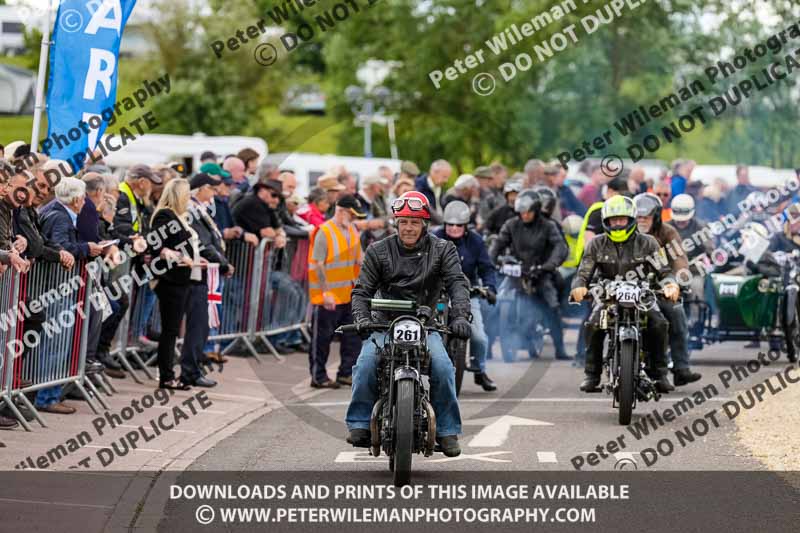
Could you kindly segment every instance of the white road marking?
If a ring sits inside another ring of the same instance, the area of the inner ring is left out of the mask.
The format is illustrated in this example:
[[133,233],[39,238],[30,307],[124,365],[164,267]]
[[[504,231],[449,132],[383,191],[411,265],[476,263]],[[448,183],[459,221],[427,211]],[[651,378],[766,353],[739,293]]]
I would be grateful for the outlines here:
[[636,462],[636,458],[637,452],[619,452],[614,454],[615,457],[618,461],[622,459],[629,459],[635,462]]
[[430,460],[425,462],[435,463],[450,462],[470,459],[483,462],[504,463],[512,462],[510,459],[498,459],[491,456],[513,453],[510,451],[495,451],[493,452],[486,452],[475,454],[468,454],[462,453],[457,457],[446,457],[442,459]]
[[[459,404],[470,403],[492,403],[496,402],[533,403],[610,403],[610,399],[596,398],[488,398],[484,399],[458,399]],[[316,407],[328,407],[345,406],[349,405],[350,401],[310,402],[296,402],[287,402],[287,404],[298,403],[302,403],[307,406]],[[732,398],[719,398],[713,397],[704,401],[725,402],[735,400]],[[659,407],[659,405],[667,405],[667,401],[651,403],[655,407]],[[645,413],[653,411],[644,409],[640,412]],[[683,398],[676,397],[674,404]]]
[[464,422],[465,425],[483,425],[487,426],[471,439],[467,446],[472,447],[498,447],[505,443],[509,435],[512,426],[552,426],[552,423],[508,415],[497,417],[493,417],[470,420]]
[[384,463],[388,462],[388,457],[384,455],[377,457],[372,456],[368,450],[358,450],[354,451],[340,452],[335,459],[333,463]]
[[551,451],[541,451],[537,452],[537,456],[539,463],[559,463],[556,457],[556,453]]
[[[419,458],[425,463],[437,463],[471,459],[484,462],[504,463],[511,462],[511,460],[494,458],[493,456],[511,453],[510,451],[495,451],[473,454],[468,454],[462,453],[460,456],[452,458],[429,459]],[[334,463],[388,463],[388,457],[384,455],[378,457],[374,457],[366,450],[340,452],[334,460]]]

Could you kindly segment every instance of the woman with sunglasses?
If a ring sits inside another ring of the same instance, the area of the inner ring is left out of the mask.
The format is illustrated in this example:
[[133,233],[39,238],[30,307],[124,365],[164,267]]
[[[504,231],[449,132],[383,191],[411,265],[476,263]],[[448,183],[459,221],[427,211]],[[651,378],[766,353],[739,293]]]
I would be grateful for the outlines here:
[[[435,236],[454,243],[461,259],[462,270],[473,286],[478,286],[478,278],[489,293],[488,301],[493,305],[496,300],[496,279],[494,267],[489,257],[487,247],[480,235],[467,227],[470,221],[471,213],[470,207],[464,202],[455,200],[448,203],[444,211],[444,227],[434,232]],[[476,296],[470,299],[473,320],[471,326],[470,344],[471,354],[475,359],[479,369],[474,376],[474,382],[488,392],[494,391],[498,388],[486,373],[486,357],[490,349],[488,337],[484,327],[480,298]]]
[[[396,219],[397,233],[372,244],[366,251],[361,271],[352,293],[352,311],[355,324],[364,329],[373,322],[369,301],[372,297],[388,299],[414,301],[419,305],[434,308],[444,285],[451,300],[450,328],[457,337],[470,338],[471,330],[468,318],[470,311],[469,291],[463,275],[457,250],[451,242],[439,239],[427,232],[432,210],[427,198],[421,192],[409,191],[392,202],[392,211]],[[431,332],[428,337],[428,348],[431,354],[430,375],[432,404],[435,412],[437,441],[447,457],[460,456],[458,436],[461,432],[461,421],[455,386],[455,370],[439,335]],[[377,398],[377,345],[383,345],[385,333],[374,333],[370,341],[364,342],[353,372],[352,394],[345,420],[350,433],[347,441],[357,447],[369,447],[371,440],[369,428],[372,410]],[[386,322],[387,316],[376,316],[377,322]]]

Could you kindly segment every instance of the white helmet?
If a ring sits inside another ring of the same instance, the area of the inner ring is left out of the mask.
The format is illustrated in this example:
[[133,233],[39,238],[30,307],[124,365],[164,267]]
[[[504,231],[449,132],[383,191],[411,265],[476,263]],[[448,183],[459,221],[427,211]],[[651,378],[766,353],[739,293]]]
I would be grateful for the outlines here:
[[757,263],[768,249],[770,242],[770,234],[767,228],[762,224],[755,222],[749,222],[741,231],[741,244],[738,251],[747,260]]
[[562,229],[565,235],[568,235],[572,237],[576,237],[580,232],[583,223],[583,219],[579,215],[572,214],[563,219],[562,223]]
[[695,202],[692,196],[685,194],[679,194],[673,198],[671,204],[672,214],[672,218],[674,221],[681,222],[687,221],[693,218],[695,214]]
[[445,224],[452,225],[468,225],[471,215],[469,206],[464,201],[453,200],[448,203],[445,208],[443,214],[443,220]]

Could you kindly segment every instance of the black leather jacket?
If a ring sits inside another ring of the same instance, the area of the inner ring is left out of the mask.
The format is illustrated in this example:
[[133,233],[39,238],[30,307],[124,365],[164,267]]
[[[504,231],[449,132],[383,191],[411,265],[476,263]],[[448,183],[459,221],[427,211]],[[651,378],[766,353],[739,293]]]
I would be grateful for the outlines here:
[[424,305],[434,308],[444,285],[449,295],[451,303],[450,318],[468,317],[470,310],[469,292],[466,280],[462,272],[459,255],[453,243],[425,233],[413,249],[404,248],[397,235],[392,235],[374,243],[368,247],[359,276],[352,292],[352,312],[356,323],[363,320],[386,321],[386,317],[378,313],[370,317],[369,298],[378,298],[416,301],[418,305]]
[[206,210],[206,208],[197,203],[192,202],[190,206],[191,226],[196,231],[201,245],[200,256],[205,259],[210,263],[218,263],[221,275],[226,275],[229,269],[229,263],[224,251],[222,235],[210,215]]
[[558,228],[556,223],[538,214],[534,221],[528,224],[524,223],[518,216],[507,221],[503,226],[498,237],[491,246],[490,257],[495,264],[498,257],[507,247],[511,248],[512,255],[522,261],[525,270],[535,265],[541,265],[544,271],[555,271],[567,258],[569,251],[565,241]]
[[654,273],[658,281],[671,279],[671,270],[665,253],[654,237],[636,232],[629,240],[623,243],[613,243],[606,234],[600,234],[591,240],[582,259],[572,283],[572,288],[583,287],[588,287],[591,281],[596,278],[612,280],[620,278],[624,279],[635,274],[635,279],[645,279],[650,272]]

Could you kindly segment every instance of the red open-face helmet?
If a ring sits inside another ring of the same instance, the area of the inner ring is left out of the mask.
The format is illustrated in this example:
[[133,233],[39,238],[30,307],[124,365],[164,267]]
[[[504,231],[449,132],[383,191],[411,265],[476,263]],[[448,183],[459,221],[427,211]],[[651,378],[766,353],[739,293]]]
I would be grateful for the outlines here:
[[410,191],[405,193],[393,201],[392,206],[392,212],[396,218],[402,217],[415,218],[420,218],[428,220],[431,218],[430,209],[430,203],[425,195],[417,191]]

